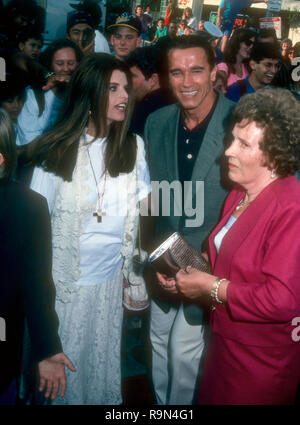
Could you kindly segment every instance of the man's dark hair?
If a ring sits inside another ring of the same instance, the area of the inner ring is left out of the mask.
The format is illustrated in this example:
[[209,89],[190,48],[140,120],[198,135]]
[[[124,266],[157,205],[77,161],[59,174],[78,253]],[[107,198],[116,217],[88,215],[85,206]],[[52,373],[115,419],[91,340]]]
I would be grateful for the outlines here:
[[203,39],[201,36],[193,34],[194,35],[184,35],[177,37],[170,42],[167,53],[168,53],[173,49],[180,49],[197,48],[197,47],[201,48],[205,51],[207,59],[211,69],[215,68],[215,55],[213,49],[207,40]]
[[277,43],[255,43],[251,52],[250,56],[250,60],[252,60],[258,63],[263,60],[266,59],[280,59],[281,57],[280,50]]
[[275,42],[277,39],[277,37],[275,29],[271,28],[262,28],[264,29],[260,29],[257,35],[257,39],[260,38],[266,38],[273,37]]
[[153,46],[147,46],[145,47],[138,48],[131,53],[126,62],[129,67],[135,66],[140,69],[144,76],[147,81],[154,73],[158,73],[159,63],[159,58],[160,50]]

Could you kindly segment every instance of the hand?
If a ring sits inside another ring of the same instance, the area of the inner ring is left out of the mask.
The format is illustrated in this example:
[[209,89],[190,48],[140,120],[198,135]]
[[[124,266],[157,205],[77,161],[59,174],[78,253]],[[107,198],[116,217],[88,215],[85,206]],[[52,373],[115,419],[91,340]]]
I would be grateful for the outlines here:
[[221,25],[221,19],[222,18],[218,17],[216,24],[219,28]]
[[168,278],[167,275],[156,273],[159,285],[166,291],[169,293],[174,294],[178,294],[178,289],[177,291],[175,279],[171,278]]
[[67,74],[55,74],[48,78],[46,83],[42,88],[43,91],[47,91],[54,88],[55,87],[57,83],[67,83],[70,81],[71,75]]
[[189,266],[186,270],[187,271],[181,270],[176,274],[176,286],[179,292],[188,299],[195,300],[202,298],[210,299],[210,292],[216,277],[207,273],[200,271]]
[[79,42],[79,46],[84,56],[88,55],[92,53],[94,53],[95,45],[95,34],[92,40],[87,46],[83,47],[82,46],[81,41]]
[[59,353],[48,358],[38,363],[38,369],[40,377],[39,391],[43,391],[46,387],[45,398],[51,398],[51,401],[55,399],[59,392],[60,387],[60,396],[64,397],[66,389],[66,383],[65,366],[67,366],[72,372],[76,371],[75,367],[66,355],[62,353]]

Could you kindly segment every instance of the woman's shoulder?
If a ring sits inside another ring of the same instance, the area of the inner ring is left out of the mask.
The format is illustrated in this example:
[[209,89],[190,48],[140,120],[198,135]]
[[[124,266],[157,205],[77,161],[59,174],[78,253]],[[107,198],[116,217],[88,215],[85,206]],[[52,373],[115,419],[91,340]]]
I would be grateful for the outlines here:
[[279,179],[278,179],[271,189],[274,193],[274,197],[279,207],[284,208],[288,207],[292,204],[300,208],[300,181],[294,176],[291,176]]

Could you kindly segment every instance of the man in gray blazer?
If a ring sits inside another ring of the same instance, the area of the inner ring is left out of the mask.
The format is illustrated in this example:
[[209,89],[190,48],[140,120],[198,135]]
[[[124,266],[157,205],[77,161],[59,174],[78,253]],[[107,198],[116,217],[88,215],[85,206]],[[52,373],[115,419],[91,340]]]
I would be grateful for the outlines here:
[[[214,91],[213,84],[216,74],[214,54],[210,46],[196,35],[178,37],[169,48],[168,55],[169,77],[171,87],[179,103],[158,110],[149,116],[145,128],[145,139],[148,150],[151,181],[155,182],[152,190],[159,185],[172,185],[173,189],[157,198],[156,203],[159,203],[154,235],[153,246],[157,246],[175,231],[181,232],[189,242],[199,250],[207,236],[216,224],[227,192],[222,183],[221,170],[221,160],[224,149],[224,137],[230,121],[233,103]],[[152,347],[152,375],[157,404],[193,404],[200,361],[204,346],[203,310],[197,305],[184,301],[178,293],[176,287],[171,285],[166,279],[155,276],[152,283],[151,322],[150,335]],[[166,213],[166,204],[170,195],[170,213]]]

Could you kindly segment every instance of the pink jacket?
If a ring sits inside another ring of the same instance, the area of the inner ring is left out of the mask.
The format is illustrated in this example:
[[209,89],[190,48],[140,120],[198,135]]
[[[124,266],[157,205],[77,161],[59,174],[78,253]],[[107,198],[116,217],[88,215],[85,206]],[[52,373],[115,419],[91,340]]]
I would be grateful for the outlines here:
[[244,190],[237,188],[230,193],[225,203],[221,220],[210,236],[210,255],[214,275],[228,278],[230,282],[227,293],[228,299],[226,306],[218,305],[212,316],[213,332],[241,343],[265,347],[271,347],[294,344],[291,335],[294,328],[291,324],[293,317],[300,317],[300,182],[294,177],[287,177],[273,182],[253,201],[233,225],[224,238],[218,256],[214,244],[214,237],[225,224],[244,195]]

